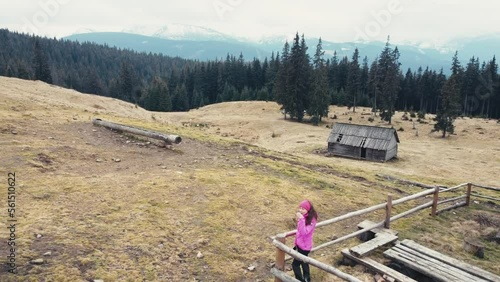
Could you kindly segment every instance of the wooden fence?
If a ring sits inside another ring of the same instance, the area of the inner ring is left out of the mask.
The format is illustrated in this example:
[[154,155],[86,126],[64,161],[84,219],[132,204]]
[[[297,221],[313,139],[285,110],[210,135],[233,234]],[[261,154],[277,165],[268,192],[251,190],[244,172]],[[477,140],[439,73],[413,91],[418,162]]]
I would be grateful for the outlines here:
[[[480,188],[493,191],[500,192],[500,188],[491,187],[470,183],[465,183],[448,189],[441,186],[426,190],[419,193],[395,200],[389,194],[386,202],[360,210],[352,212],[320,222],[315,226],[318,228],[358,216],[364,215],[378,210],[385,209],[385,216],[384,220],[372,225],[329,242],[320,245],[312,249],[311,252],[321,249],[357,236],[378,227],[390,228],[391,222],[428,208],[431,208],[430,216],[435,216],[445,211],[452,209],[470,205],[471,197],[481,198],[500,202],[500,198],[496,198],[482,195],[476,193],[472,193],[472,187]],[[275,282],[282,281],[286,282],[299,281],[284,272],[285,266],[285,258],[286,254],[293,258],[298,259],[329,273],[348,281],[362,282],[357,278],[345,273],[334,267],[321,262],[310,257],[304,256],[286,245],[286,238],[295,235],[297,230],[293,230],[271,237],[271,242],[276,248],[276,256],[275,267],[271,269],[271,273],[275,276]],[[392,207],[403,203],[422,198],[429,195],[433,195],[433,200],[396,215],[392,215]],[[438,200],[442,194],[448,192],[456,191],[466,186],[465,195],[441,200]],[[438,210],[438,206],[456,201],[456,203]]]

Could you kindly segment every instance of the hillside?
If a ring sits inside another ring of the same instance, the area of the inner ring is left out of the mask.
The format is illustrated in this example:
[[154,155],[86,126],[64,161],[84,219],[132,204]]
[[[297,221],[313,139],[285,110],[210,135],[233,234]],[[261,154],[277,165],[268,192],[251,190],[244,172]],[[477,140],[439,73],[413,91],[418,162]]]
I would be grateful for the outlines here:
[[[421,191],[420,188],[402,185],[379,178],[376,174],[386,174],[415,181],[448,185],[471,182],[498,187],[500,183],[499,124],[496,120],[462,119],[456,121],[456,134],[444,139],[437,133],[430,133],[432,121],[426,124],[417,123],[418,138],[409,121],[403,121],[399,112],[394,120],[400,139],[398,159],[387,163],[375,163],[325,156],[329,127],[335,121],[370,124],[360,108],[355,114],[345,108],[331,107],[330,116],[336,115],[338,119],[328,119],[319,127],[283,119],[277,104],[269,102],[235,102],[211,105],[183,113],[153,113],[119,100],[80,93],[39,82],[0,77],[0,139],[2,158],[1,174],[16,173],[16,236],[18,275],[10,275],[5,264],[0,271],[0,281],[138,281],[272,281],[268,268],[274,260],[275,250],[267,240],[268,236],[294,228],[293,216],[297,205],[303,198],[311,199],[318,211],[322,220],[383,202],[389,192],[397,198]],[[477,200],[470,209],[461,209],[431,219],[425,211],[412,218],[401,219],[392,226],[405,238],[409,238],[500,275],[500,247],[495,242],[486,242],[486,259],[477,259],[461,250],[462,238],[471,232],[482,232],[485,227],[500,229],[499,205]],[[91,125],[93,117],[183,136],[183,143],[161,148],[147,141]],[[315,245],[354,231],[356,224],[343,222],[317,231]],[[325,262],[337,266],[340,248],[357,243],[349,241],[312,255]],[[361,268],[339,267],[367,281],[372,277]],[[314,281],[338,281],[313,269]],[[0,225],[0,241],[6,242],[9,235],[3,219]],[[1,243],[0,254],[8,253],[7,244]],[[36,258],[45,260],[41,265],[31,264]],[[2,217],[6,215],[4,199]],[[376,119],[373,124],[384,125]]]

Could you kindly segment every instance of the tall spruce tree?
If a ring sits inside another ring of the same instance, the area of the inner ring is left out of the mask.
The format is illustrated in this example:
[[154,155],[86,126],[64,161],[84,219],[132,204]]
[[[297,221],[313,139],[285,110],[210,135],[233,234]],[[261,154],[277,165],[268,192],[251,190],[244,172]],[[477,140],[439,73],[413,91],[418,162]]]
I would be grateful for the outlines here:
[[361,72],[359,62],[359,51],[357,47],[353,54],[352,60],[349,66],[346,90],[347,93],[350,98],[349,106],[352,106],[354,112],[355,112],[359,95],[360,87]]
[[291,111],[292,105],[289,93],[290,81],[291,81],[290,74],[290,68],[291,70],[290,61],[290,47],[288,42],[285,42],[281,55],[281,64],[278,65],[278,69],[273,90],[275,99],[276,102],[281,105],[281,109],[284,115],[285,120],[286,119],[286,115]]
[[381,118],[391,124],[392,118],[395,112],[395,104],[398,96],[400,85],[400,73],[399,52],[397,47],[394,49],[390,48],[389,37],[384,48],[378,59],[377,74],[377,88],[378,108],[381,113]]
[[36,38],[34,44],[33,49],[34,57],[33,61],[34,77],[35,80],[39,80],[50,84],[52,83],[52,77],[50,69],[48,62],[47,56],[41,46],[40,41]]
[[312,118],[312,123],[317,126],[323,117],[328,115],[328,109],[330,102],[330,97],[328,91],[328,84],[327,69],[323,58],[324,52],[322,48],[322,42],[320,37],[313,60],[313,75],[310,99],[309,106],[307,112]]
[[172,110],[172,101],[171,96],[168,89],[167,83],[160,78],[156,76],[153,80],[151,84],[146,93],[146,97],[144,99],[144,104],[145,108],[151,111],[167,112]]
[[310,62],[310,58],[307,52],[308,48],[305,41],[304,35],[300,38],[297,32],[291,51],[290,58],[290,74],[291,82],[289,92],[291,103],[290,113],[292,118],[297,118],[298,121],[302,121],[305,112],[309,105],[311,67]]
[[435,119],[436,123],[434,126],[434,131],[442,131],[442,138],[446,137],[446,133],[454,133],[454,121],[460,113],[460,95],[459,97],[460,90],[458,78],[458,75],[452,75],[446,82],[443,87],[441,93],[441,102]]

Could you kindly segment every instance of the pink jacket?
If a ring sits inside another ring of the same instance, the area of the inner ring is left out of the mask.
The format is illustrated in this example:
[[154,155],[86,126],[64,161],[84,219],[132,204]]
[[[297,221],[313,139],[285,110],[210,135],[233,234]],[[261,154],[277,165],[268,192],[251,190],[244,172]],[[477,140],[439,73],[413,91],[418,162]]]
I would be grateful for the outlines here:
[[310,225],[306,225],[305,218],[301,218],[298,222],[297,227],[297,231],[295,239],[295,245],[299,247],[301,249],[306,251],[310,251],[312,249],[313,245],[313,236],[316,224],[316,219],[313,218]]

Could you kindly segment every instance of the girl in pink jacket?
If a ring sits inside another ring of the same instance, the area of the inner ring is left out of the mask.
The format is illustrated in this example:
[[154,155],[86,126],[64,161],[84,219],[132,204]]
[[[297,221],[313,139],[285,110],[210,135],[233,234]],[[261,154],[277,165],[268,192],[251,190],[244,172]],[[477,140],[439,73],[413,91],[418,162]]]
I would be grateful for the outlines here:
[[[303,255],[308,256],[313,246],[313,236],[317,220],[317,213],[309,200],[304,200],[299,204],[299,208],[296,214],[297,222],[297,231],[295,239],[295,245],[294,249]],[[297,259],[294,259],[292,263],[292,268],[294,272],[295,278],[301,281],[310,282],[310,272],[308,264]],[[302,271],[300,270],[302,265]]]

